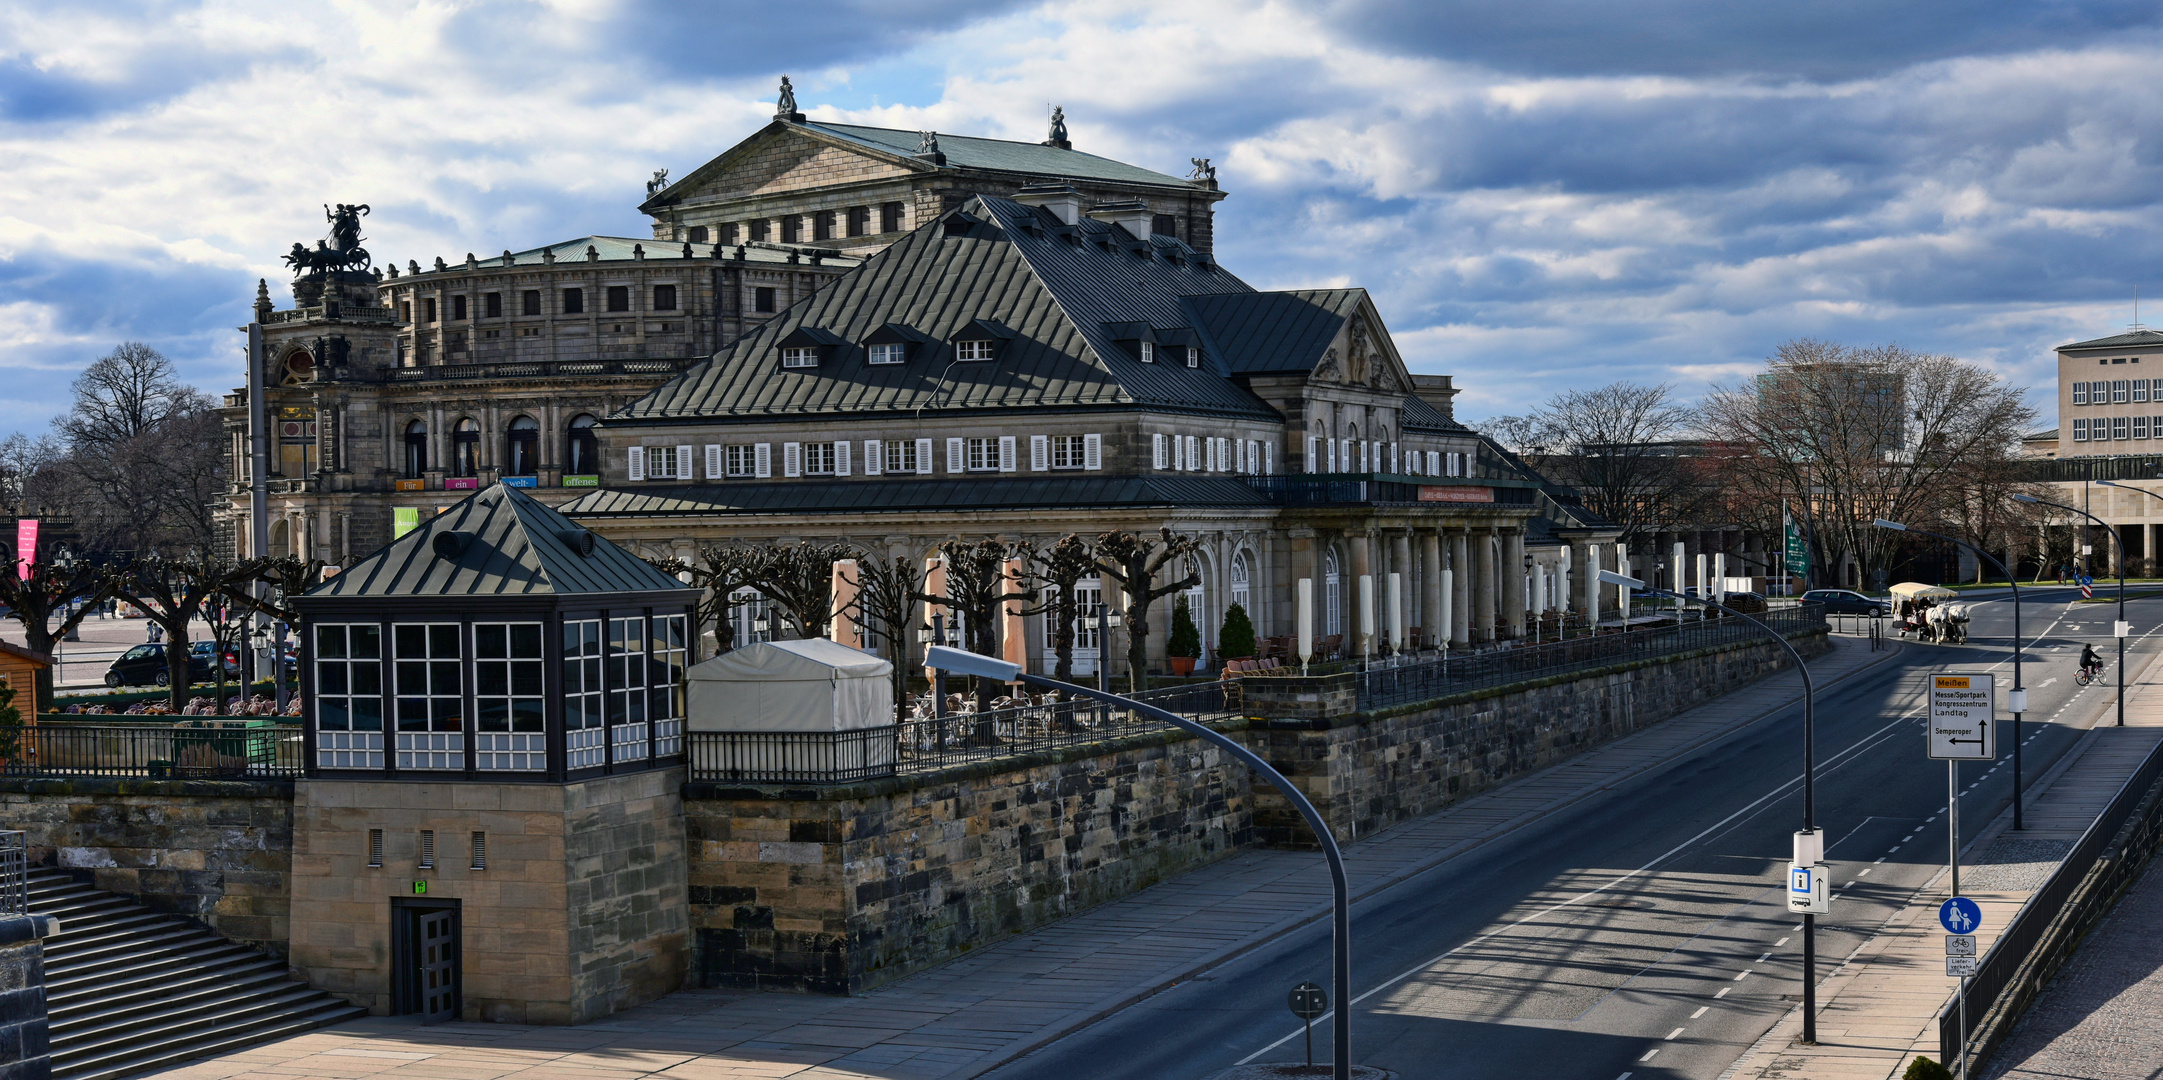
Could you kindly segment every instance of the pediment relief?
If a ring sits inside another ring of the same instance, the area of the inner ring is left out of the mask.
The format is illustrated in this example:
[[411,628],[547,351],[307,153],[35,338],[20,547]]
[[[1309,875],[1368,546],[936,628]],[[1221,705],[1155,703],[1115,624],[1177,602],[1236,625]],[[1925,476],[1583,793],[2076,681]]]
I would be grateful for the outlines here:
[[756,136],[711,161],[663,192],[665,198],[680,205],[687,202],[725,201],[797,192],[865,181],[912,175],[916,170],[883,158],[872,151],[826,141],[794,128],[778,127]]

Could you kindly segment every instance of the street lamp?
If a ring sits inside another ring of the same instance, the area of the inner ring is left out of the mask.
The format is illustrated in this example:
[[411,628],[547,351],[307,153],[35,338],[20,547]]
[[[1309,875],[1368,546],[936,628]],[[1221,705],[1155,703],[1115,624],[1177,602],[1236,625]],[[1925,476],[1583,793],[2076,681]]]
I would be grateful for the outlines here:
[[1219,747],[1251,769],[1262,780],[1284,794],[1315,833],[1323,849],[1331,876],[1334,906],[1332,976],[1335,1007],[1333,1022],[1333,1080],[1351,1080],[1350,1022],[1351,982],[1348,880],[1339,846],[1323,818],[1305,795],[1262,758],[1236,740],[1199,723],[1143,701],[1031,674],[1020,665],[952,648],[935,646],[927,651],[926,663],[936,670],[1024,684],[1089,697],[1168,723]]
[[2023,809],[2023,783],[2021,726],[2026,703],[2026,697],[2022,679],[2021,602],[2017,579],[2001,561],[1976,546],[1949,536],[1914,528],[1884,519],[1875,519],[1874,526],[1928,536],[1966,548],[2004,573],[2012,590],[2014,604],[2013,643],[2013,663],[2014,685],[2008,696],[2008,706],[2013,715],[2013,830],[2024,830]]
[[[1599,581],[1656,596],[1664,596],[1678,601],[1694,601],[1738,617],[1763,631],[1788,652],[1803,683],[1803,760],[1804,832],[1815,832],[1814,811],[1814,684],[1804,660],[1786,637],[1756,618],[1706,597],[1686,597],[1679,593],[1649,586],[1641,580],[1602,569],[1598,574]],[[1815,1044],[1815,914],[1804,913],[1803,972],[1803,1024],[1802,1041],[1806,1044]]]
[[2052,507],[2079,514],[2106,529],[2112,536],[2118,571],[2117,619],[2114,628],[2118,657],[2116,683],[2117,694],[2116,713],[2116,726],[2124,727],[2124,687],[2125,641],[2130,629],[2125,617],[2125,548],[2117,529],[2089,512],[2058,503],[2023,494],[2015,494],[2011,496],[2015,501]]

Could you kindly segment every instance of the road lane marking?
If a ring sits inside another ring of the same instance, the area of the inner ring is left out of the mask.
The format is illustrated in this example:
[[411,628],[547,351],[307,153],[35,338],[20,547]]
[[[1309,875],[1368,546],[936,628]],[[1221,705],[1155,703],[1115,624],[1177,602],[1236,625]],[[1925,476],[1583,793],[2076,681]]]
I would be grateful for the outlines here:
[[1731,981],[1739,982],[1753,972],[1751,970],[1746,969],[1736,976]]
[[1677,1027],[1668,1034],[1663,1041],[1671,1041],[1684,1032],[1685,1027]]
[[1784,936],[1775,942],[1775,948],[1783,947],[1791,938]]
[[1709,1010],[1709,1006],[1701,1006],[1689,1018],[1694,1020],[1701,1017]]
[[1717,992],[1714,996],[1716,1000],[1724,997],[1732,990],[1732,986],[1728,988],[1723,988]]
[[1764,963],[1772,954],[1771,952],[1767,952],[1760,957],[1757,963]]
[[1659,1052],[1659,1048],[1655,1047],[1644,1054],[1639,1060],[1642,1063],[1650,1060]]
[[[1874,867],[1870,868],[1865,868],[1858,872],[1858,876],[1867,876]],[[1878,861],[1882,862],[1882,858]]]

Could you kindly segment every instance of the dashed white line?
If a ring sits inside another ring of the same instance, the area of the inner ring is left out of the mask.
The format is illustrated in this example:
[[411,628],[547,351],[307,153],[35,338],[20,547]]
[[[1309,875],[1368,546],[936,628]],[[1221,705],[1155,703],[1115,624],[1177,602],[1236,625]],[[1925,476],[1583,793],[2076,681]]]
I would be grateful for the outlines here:
[[1665,1036],[1664,1041],[1672,1041],[1682,1033],[1686,1029],[1683,1027],[1677,1027]]
[[1701,1017],[1709,1010],[1709,1006],[1701,1006],[1696,1011],[1691,1014],[1690,1019],[1696,1019]]
[[1659,1048],[1655,1047],[1644,1054],[1639,1060],[1642,1063],[1650,1060],[1659,1052]]
[[[1858,876],[1867,876],[1874,867],[1870,868],[1865,868],[1858,872]],[[1882,858],[1878,861],[1882,862]]]
[[1784,936],[1775,943],[1775,948],[1783,947],[1791,938]]
[[1752,973],[1750,970],[1744,970],[1730,981],[1738,982],[1745,978]]
[[1728,988],[1723,988],[1714,995],[1716,1000],[1724,997],[1732,990],[1732,986]]

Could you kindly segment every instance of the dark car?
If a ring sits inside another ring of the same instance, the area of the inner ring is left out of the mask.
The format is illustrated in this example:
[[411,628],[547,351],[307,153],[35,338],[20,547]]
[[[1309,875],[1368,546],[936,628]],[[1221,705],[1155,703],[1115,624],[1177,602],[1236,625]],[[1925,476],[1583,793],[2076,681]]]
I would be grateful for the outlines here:
[[[210,658],[218,651],[215,642],[199,641],[191,643],[191,652],[209,671]],[[237,678],[240,674],[240,666],[237,653],[228,649],[223,654],[223,664],[227,678]]]
[[1885,600],[1875,599],[1853,591],[1838,589],[1821,589],[1806,592],[1802,597],[1804,601],[1824,604],[1825,613],[1835,615],[1860,615],[1875,618],[1884,616],[1888,610]]
[[[114,661],[103,678],[108,687],[146,684],[160,686],[169,686],[170,677],[164,643],[145,643],[131,648]],[[189,676],[191,683],[209,681],[213,676],[208,652],[196,653],[191,650],[189,661]]]

